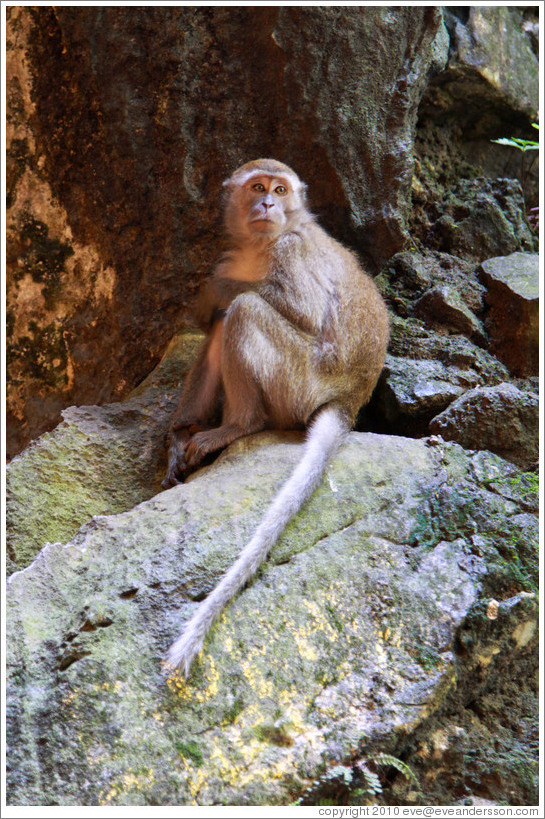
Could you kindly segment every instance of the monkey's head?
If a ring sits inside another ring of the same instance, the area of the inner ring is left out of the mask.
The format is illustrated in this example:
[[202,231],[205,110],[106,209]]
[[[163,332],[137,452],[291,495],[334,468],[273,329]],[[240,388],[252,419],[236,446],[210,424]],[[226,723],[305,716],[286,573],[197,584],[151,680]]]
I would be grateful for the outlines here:
[[227,200],[225,210],[225,222],[227,230],[232,237],[240,241],[271,240],[290,230],[303,221],[313,219],[306,207],[305,195],[306,187],[290,167],[273,159],[259,159],[247,163],[240,167],[224,183],[227,193]]

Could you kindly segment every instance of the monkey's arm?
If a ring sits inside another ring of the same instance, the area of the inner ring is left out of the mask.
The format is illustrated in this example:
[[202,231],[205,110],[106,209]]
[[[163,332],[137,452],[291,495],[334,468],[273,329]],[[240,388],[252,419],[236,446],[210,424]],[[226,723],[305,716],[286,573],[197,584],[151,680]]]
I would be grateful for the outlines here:
[[339,299],[336,283],[328,274],[323,256],[315,245],[319,245],[320,235],[310,237],[305,240],[301,235],[294,231],[283,236],[272,249],[270,269],[268,275],[257,283],[257,291],[261,297],[295,328],[318,341],[322,338],[328,341],[335,338],[335,320]]
[[221,388],[220,356],[223,321],[216,321],[202,345],[195,361],[186,378],[179,404],[172,419],[168,435],[169,448],[167,473],[162,483],[164,488],[175,485],[182,479],[188,467],[185,456],[185,448],[192,435],[209,427],[218,410]]
[[306,287],[300,288],[297,281],[286,277],[279,273],[271,276],[259,283],[256,288],[259,295],[297,330],[315,339],[320,343],[321,338],[324,342],[329,342],[335,338],[333,306],[330,302],[335,298],[323,292],[318,285],[313,289],[312,298],[309,298],[308,281]]
[[226,309],[237,295],[256,288],[255,282],[241,280],[215,275],[204,284],[199,293],[193,309],[193,314],[200,328],[207,331],[217,319],[221,319]]

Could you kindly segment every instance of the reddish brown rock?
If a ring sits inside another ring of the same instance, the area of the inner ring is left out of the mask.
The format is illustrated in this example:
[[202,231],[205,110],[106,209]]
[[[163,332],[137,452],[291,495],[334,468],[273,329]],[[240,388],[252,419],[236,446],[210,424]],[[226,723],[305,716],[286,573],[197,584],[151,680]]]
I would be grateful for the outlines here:
[[486,301],[489,308],[485,326],[490,338],[489,350],[495,355],[508,367],[512,374],[523,377],[537,375],[539,371],[539,258],[537,254],[515,253],[508,255],[485,260],[480,267],[481,280],[487,288]]

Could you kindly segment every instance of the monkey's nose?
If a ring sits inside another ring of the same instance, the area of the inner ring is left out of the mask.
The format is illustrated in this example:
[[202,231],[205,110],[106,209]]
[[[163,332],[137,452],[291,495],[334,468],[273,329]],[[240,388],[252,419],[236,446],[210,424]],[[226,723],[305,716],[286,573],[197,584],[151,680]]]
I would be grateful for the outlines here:
[[262,205],[264,208],[266,210],[273,207],[274,205],[274,203],[272,203],[262,202]]

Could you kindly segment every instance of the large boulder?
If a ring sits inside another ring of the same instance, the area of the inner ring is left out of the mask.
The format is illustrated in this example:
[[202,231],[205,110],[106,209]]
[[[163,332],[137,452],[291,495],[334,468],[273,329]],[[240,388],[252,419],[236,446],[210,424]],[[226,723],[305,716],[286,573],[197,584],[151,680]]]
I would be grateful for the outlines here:
[[318,803],[340,771],[355,776],[383,752],[398,756],[445,704],[451,691],[462,706],[484,692],[496,668],[518,676],[536,655],[537,497],[532,479],[490,453],[467,454],[456,444],[353,433],[329,468],[320,489],[283,535],[260,574],[228,607],[210,634],[187,682],[162,676],[161,660],[168,645],[250,535],[269,500],[301,455],[301,444],[261,435],[235,445],[208,471],[121,514],[94,518],[68,543],[47,544],[30,567],[11,576],[8,590],[7,672],[8,804],[22,806],[236,805]]
[[56,425],[63,407],[120,400],[144,378],[161,356],[174,331],[179,329],[192,295],[220,251],[218,201],[222,180],[243,162],[269,154],[292,165],[309,186],[311,203],[326,227],[361,251],[371,267],[378,267],[405,243],[413,160],[412,149],[418,106],[430,73],[445,64],[448,46],[439,8],[382,7],[68,6],[9,7],[7,14],[8,181],[8,264],[7,313],[9,330],[7,443],[10,458],[41,432]]
[[519,251],[533,252],[537,245],[537,239],[533,234],[527,222],[522,189],[518,180],[502,178],[493,180],[482,178],[460,180],[445,196],[439,217],[433,224],[427,239],[432,246],[475,262],[481,262],[489,257],[509,254]]
[[456,117],[475,133],[485,133],[494,125],[514,119],[515,112],[528,120],[536,120],[539,107],[539,63],[532,38],[532,26],[524,26],[524,12],[533,10],[506,6],[472,7],[446,7],[445,19],[450,37],[450,50],[447,68],[435,81],[428,95],[426,110],[436,118]]

